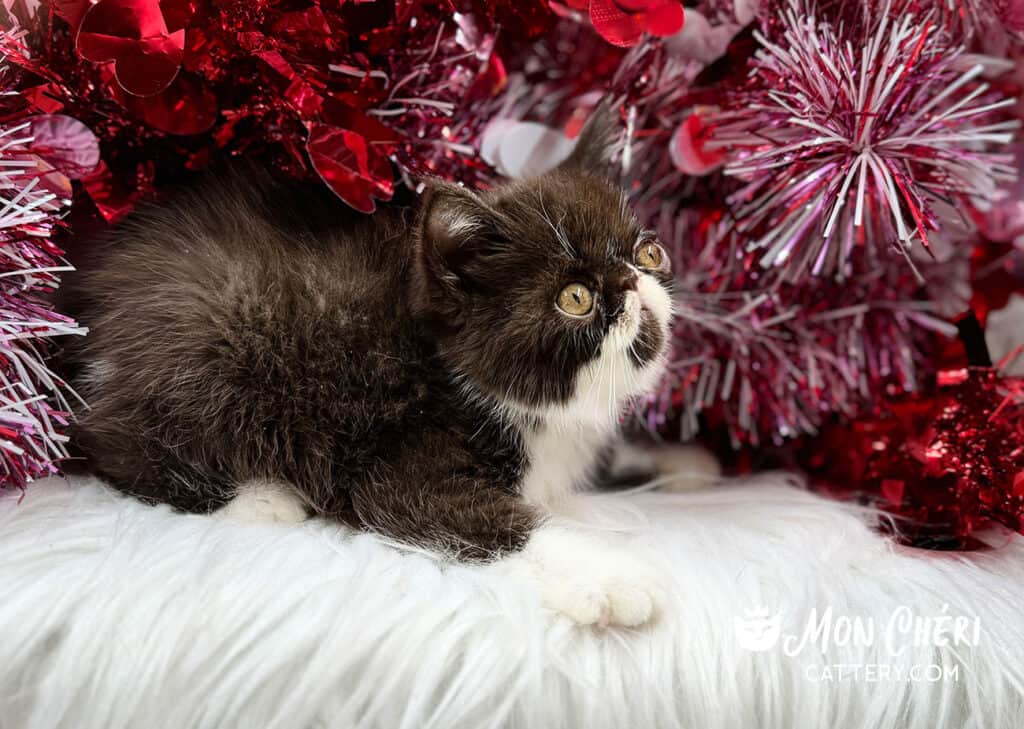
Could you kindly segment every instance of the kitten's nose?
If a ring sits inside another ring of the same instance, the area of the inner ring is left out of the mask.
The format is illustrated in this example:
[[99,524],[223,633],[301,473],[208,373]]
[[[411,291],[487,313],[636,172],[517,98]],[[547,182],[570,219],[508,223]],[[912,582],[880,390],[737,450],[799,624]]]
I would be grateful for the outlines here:
[[617,321],[625,312],[629,311],[631,316],[635,316],[642,307],[638,292],[626,290],[622,292],[616,303],[611,317],[612,321]]
[[637,291],[639,278],[637,273],[632,270],[625,270],[619,274],[613,284],[615,288],[623,293],[630,291]]
[[639,277],[635,271],[627,269],[621,272],[609,281],[612,290],[616,292],[615,301],[615,305],[611,313],[612,321],[617,320],[620,315],[625,311],[630,292],[636,292],[638,288]]

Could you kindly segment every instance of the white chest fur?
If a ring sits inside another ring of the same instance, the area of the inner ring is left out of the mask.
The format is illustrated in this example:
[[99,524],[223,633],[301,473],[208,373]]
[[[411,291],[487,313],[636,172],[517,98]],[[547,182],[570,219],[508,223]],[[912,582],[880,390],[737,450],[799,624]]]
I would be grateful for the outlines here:
[[609,442],[614,433],[614,428],[600,427],[590,424],[575,424],[571,425],[546,423],[524,433],[524,444],[527,452],[529,465],[522,483],[522,496],[528,503],[552,507],[585,483],[601,449]]

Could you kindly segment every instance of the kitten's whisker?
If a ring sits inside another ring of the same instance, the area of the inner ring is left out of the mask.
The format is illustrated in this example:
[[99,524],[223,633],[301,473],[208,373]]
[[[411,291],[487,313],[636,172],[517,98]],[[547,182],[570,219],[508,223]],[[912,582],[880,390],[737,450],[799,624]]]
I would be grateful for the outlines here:
[[[537,197],[541,213],[541,217],[554,233],[557,240],[567,255],[571,258],[576,258],[576,254],[563,230],[558,226],[553,223],[547,212],[544,204],[542,191],[538,188],[537,193]],[[564,213],[560,223],[564,220]]]

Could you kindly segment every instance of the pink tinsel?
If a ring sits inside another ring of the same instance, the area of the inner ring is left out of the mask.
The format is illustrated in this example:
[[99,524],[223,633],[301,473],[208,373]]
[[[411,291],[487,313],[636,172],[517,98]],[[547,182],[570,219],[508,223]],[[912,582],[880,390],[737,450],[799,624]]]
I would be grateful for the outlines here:
[[[58,472],[58,461],[67,457],[65,429],[67,409],[63,384],[45,364],[49,338],[82,332],[72,320],[54,311],[43,296],[57,287],[60,272],[68,269],[61,260],[62,251],[50,239],[71,199],[58,191],[71,192],[65,178],[42,157],[56,154],[52,142],[45,150],[33,148],[32,119],[18,117],[18,110],[5,108],[3,101],[16,101],[12,68],[0,65],[0,186],[0,486],[11,485],[22,487],[34,478]],[[15,31],[0,31],[0,52],[18,52],[21,48]]]
[[[682,438],[693,438],[701,429],[701,419],[727,433],[733,447],[777,443],[798,435],[813,433],[834,414],[854,416],[870,410],[881,392],[913,392],[922,385],[931,367],[927,354],[936,337],[952,337],[957,331],[942,315],[966,306],[969,289],[956,283],[966,277],[966,259],[961,255],[941,263],[922,263],[928,285],[922,286],[896,266],[880,266],[824,287],[809,278],[794,284],[777,282],[747,264],[740,241],[717,210],[692,209],[661,218],[656,229],[674,253],[673,269],[680,272],[674,356],[663,389],[653,398],[648,416],[651,427],[664,427],[672,414],[678,416]],[[937,302],[941,295],[947,309]]]
[[833,20],[806,0],[790,0],[755,37],[761,44],[744,87],[732,95],[726,109],[713,119],[715,143],[727,150],[726,172],[741,184],[728,200],[747,251],[756,252],[759,266],[782,269],[791,281],[809,273],[849,275],[862,249],[895,249],[911,262],[910,251],[919,246],[929,251],[932,236],[973,209],[985,209],[998,199],[1000,187],[1015,179],[1011,156],[1002,151],[1020,122],[999,115],[1016,102],[993,92],[983,78],[984,65],[969,58],[959,40],[945,31],[936,11],[899,9],[891,0],[873,3],[870,10]]

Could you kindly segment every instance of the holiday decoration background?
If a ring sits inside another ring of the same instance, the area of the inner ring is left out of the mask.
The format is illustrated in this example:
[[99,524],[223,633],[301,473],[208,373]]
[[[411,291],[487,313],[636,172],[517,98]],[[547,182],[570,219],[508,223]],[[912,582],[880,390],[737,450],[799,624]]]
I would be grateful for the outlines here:
[[702,438],[737,467],[798,465],[829,490],[872,499],[897,517],[905,538],[930,545],[971,546],[970,533],[993,520],[1024,532],[1024,383],[1014,350],[1024,343],[1024,144],[1019,131],[1024,112],[1024,3],[1020,0],[705,0],[681,3],[677,0],[294,0],[4,0],[0,5],[0,301],[0,479],[14,488],[57,470],[67,456],[65,431],[74,396],[46,364],[60,337],[85,333],[47,301],[65,268],[62,251],[204,171],[241,156],[296,178],[319,178],[353,208],[369,214],[381,202],[410,200],[425,174],[485,187],[503,177],[542,172],[570,148],[571,138],[602,99],[618,113],[624,135],[614,168],[640,216],[667,243],[679,274],[679,309],[672,365],[663,386],[637,413],[639,422],[668,437]]

